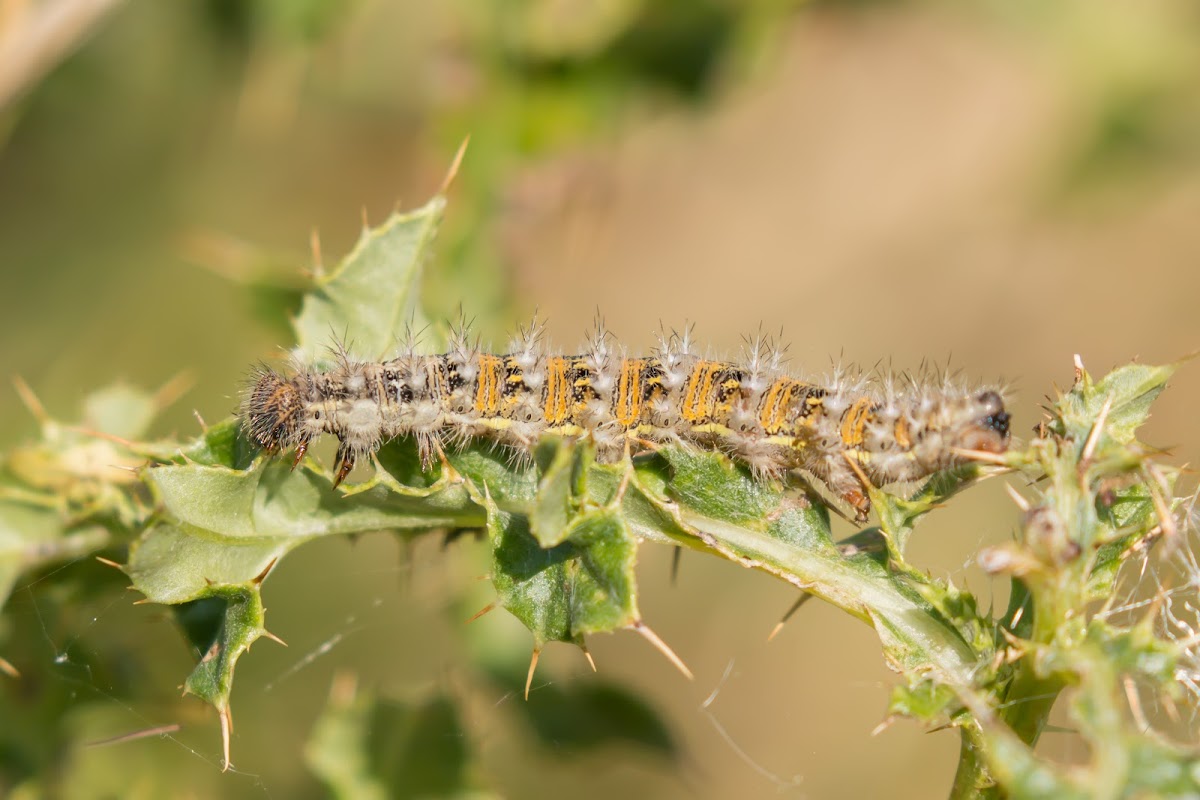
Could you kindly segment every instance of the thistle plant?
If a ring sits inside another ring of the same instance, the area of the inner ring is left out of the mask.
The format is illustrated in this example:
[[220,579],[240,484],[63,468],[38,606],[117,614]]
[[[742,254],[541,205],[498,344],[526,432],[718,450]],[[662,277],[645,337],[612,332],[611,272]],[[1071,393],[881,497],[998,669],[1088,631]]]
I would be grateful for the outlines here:
[[[426,466],[412,438],[395,438],[377,452],[368,478],[337,487],[333,470],[310,456],[297,466],[254,445],[236,418],[216,422],[191,441],[150,441],[145,434],[165,398],[123,389],[91,395],[82,425],[66,425],[49,417],[27,387],[20,388],[41,423],[40,438],[7,454],[0,490],[0,599],[20,577],[93,554],[120,571],[145,602],[168,606],[197,659],[183,687],[214,707],[230,762],[231,694],[236,667],[256,640],[269,637],[262,595],[273,567],[294,548],[320,537],[388,530],[403,538],[473,532],[490,552],[494,607],[515,615],[532,633],[531,677],[541,648],[554,641],[585,647],[594,634],[630,630],[645,636],[688,672],[642,618],[633,566],[641,546],[685,547],[767,574],[847,612],[876,631],[885,662],[899,675],[886,717],[959,732],[962,753],[950,796],[1016,798],[1198,796],[1200,762],[1180,720],[1194,716],[1200,687],[1194,596],[1200,575],[1193,553],[1190,501],[1175,494],[1179,473],[1135,437],[1175,367],[1131,364],[1094,379],[1077,359],[1072,388],[1053,398],[1031,439],[1010,449],[937,474],[906,497],[872,489],[876,523],[839,542],[831,534],[831,506],[800,478],[784,482],[762,478],[718,452],[668,444],[612,464],[599,462],[590,441],[545,439],[525,461],[478,442],[450,449]],[[446,205],[441,193],[423,207],[370,229],[336,269],[314,275],[294,323],[296,356],[309,362],[327,358],[331,330],[365,353],[386,353],[411,325],[426,329],[429,348],[437,349],[442,331],[420,297],[421,273]],[[909,562],[905,548],[919,521],[983,478],[1008,481],[1016,510],[1013,541],[977,554],[985,571],[1012,584],[1009,605],[996,617],[981,609],[973,595]],[[371,701],[342,685],[312,736],[306,760],[337,796],[388,796],[399,777],[380,765],[397,759],[366,757]],[[1069,766],[1046,759],[1035,747],[1059,701],[1090,749],[1087,763]],[[5,657],[5,639],[0,636],[0,678],[8,692],[27,678],[25,664]],[[17,786],[22,777],[0,762],[0,785]],[[427,793],[451,795],[449,778]],[[443,720],[436,702],[420,713]]]

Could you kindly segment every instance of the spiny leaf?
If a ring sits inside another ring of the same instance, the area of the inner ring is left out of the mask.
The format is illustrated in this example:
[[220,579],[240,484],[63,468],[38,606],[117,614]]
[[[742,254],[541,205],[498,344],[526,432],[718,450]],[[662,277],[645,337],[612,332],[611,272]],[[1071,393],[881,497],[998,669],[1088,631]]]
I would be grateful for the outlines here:
[[1056,432],[1072,438],[1081,443],[1085,440],[1105,404],[1110,406],[1105,426],[1105,434],[1119,444],[1129,444],[1134,440],[1136,429],[1142,425],[1149,415],[1149,407],[1164,388],[1178,365],[1154,366],[1134,363],[1116,368],[1096,383],[1086,371],[1082,371],[1074,387],[1056,403]]
[[432,485],[399,493],[381,484],[357,492],[352,501],[331,487],[329,476],[303,469],[292,470],[281,460],[256,462],[249,470],[237,470],[226,466],[193,464],[159,466],[148,471],[148,479],[158,492],[168,519],[148,530],[132,548],[127,570],[136,588],[154,602],[175,603],[200,597],[208,583],[237,584],[258,573],[270,559],[279,558],[298,545],[317,536],[388,530],[425,530],[441,527],[477,527],[483,523],[482,513],[462,484],[445,478]]
[[[395,213],[378,228],[365,229],[353,251],[330,273],[317,276],[294,323],[300,358],[310,364],[329,360],[328,347],[336,340],[341,342],[351,356],[364,360],[376,360],[393,352],[409,335],[427,329],[427,321],[418,300],[423,264],[429,258],[432,244],[446,204],[445,198],[438,194],[422,208],[408,213]],[[431,340],[430,347],[436,347],[441,343]]]
[[[654,498],[665,513],[671,513],[686,532],[684,542],[775,575],[826,600],[873,625],[882,640],[889,662],[900,671],[935,669],[944,676],[959,675],[974,668],[977,658],[952,623],[942,618],[913,587],[908,572],[891,568],[885,547],[858,547],[844,555],[832,541],[827,508],[804,495],[752,480],[745,470],[720,454],[664,447],[660,453],[671,466],[672,479],[663,485],[666,495]],[[645,490],[640,467],[635,485]]]
[[235,668],[241,656],[261,637],[275,638],[264,628],[264,610],[259,589],[265,572],[243,585],[211,585],[196,601],[175,607],[177,618],[198,659],[198,663],[184,683],[184,692],[199,697],[217,709],[221,719],[225,769],[230,766],[230,736],[232,723],[229,702]]
[[200,661],[185,682],[185,690],[219,708],[227,707],[236,662],[250,645],[265,633],[265,618],[258,585],[250,582],[243,585],[215,585],[208,587],[200,598],[174,607],[176,618]]
[[[105,525],[113,521],[132,526],[144,521],[149,512],[141,497],[144,491],[132,469],[143,462],[139,453],[121,443],[51,419],[30,389],[18,382],[19,391],[41,424],[38,439],[15,448],[5,459],[0,477],[0,608],[4,604],[18,575],[52,562],[78,558],[105,547],[113,538]],[[141,436],[161,406],[150,393],[117,385],[85,397],[85,425],[96,434]]]
[[503,511],[488,497],[488,529],[493,551],[492,581],[502,605],[532,631],[537,647],[550,640],[582,644],[584,634],[627,627],[638,619],[633,569],[636,555],[636,542],[616,510],[596,509],[573,519],[562,542],[552,548],[543,548],[531,532],[527,517]]

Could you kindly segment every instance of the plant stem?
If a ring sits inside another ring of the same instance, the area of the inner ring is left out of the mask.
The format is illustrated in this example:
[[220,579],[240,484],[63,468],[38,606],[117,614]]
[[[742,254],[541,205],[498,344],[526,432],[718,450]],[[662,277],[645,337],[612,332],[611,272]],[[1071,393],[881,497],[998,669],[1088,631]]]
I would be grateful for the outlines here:
[[961,741],[959,762],[950,794],[950,800],[981,800],[1001,797],[999,790],[990,777],[976,738],[976,729],[972,722],[960,728]]

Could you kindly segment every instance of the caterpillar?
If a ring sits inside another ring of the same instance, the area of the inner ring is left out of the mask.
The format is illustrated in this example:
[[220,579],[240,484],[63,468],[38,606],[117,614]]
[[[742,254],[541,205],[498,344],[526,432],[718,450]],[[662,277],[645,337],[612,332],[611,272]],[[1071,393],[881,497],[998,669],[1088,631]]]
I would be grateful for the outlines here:
[[314,368],[299,364],[283,372],[260,366],[242,399],[240,418],[248,437],[270,452],[295,448],[294,465],[300,462],[312,441],[327,433],[339,439],[335,487],[345,479],[358,460],[375,452],[385,441],[408,434],[415,437],[427,468],[441,448],[484,437],[526,452],[544,435],[592,438],[599,460],[610,462],[658,443],[677,442],[722,450],[763,477],[779,477],[800,469],[820,480],[864,522],[871,507],[867,488],[919,479],[970,460],[972,452],[1003,453],[1009,442],[1009,415],[996,388],[970,389],[950,379],[932,381],[910,376],[869,378],[839,371],[822,385],[784,371],[782,352],[760,336],[751,342],[739,361],[714,360],[694,353],[688,333],[664,335],[649,356],[633,357],[617,347],[601,324],[578,355],[559,355],[545,348],[541,328],[535,323],[519,333],[505,354],[484,352],[460,329],[445,354],[419,354],[410,343],[402,354],[385,361],[355,361],[341,349],[331,367]]

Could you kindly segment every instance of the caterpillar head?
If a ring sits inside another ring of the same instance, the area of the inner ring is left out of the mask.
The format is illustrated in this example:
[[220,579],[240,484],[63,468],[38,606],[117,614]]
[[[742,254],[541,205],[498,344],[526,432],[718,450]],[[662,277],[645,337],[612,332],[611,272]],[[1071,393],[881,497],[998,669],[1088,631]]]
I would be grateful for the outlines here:
[[1003,399],[998,392],[990,389],[980,392],[970,399],[972,421],[961,430],[956,446],[962,449],[996,453],[1004,452],[1007,448],[1009,441],[1010,416],[1005,409]]
[[264,370],[246,394],[243,401],[241,413],[243,427],[251,438],[262,447],[269,450],[280,450],[297,443],[300,437],[300,427],[304,405],[301,393],[295,382],[287,380],[273,371]]

